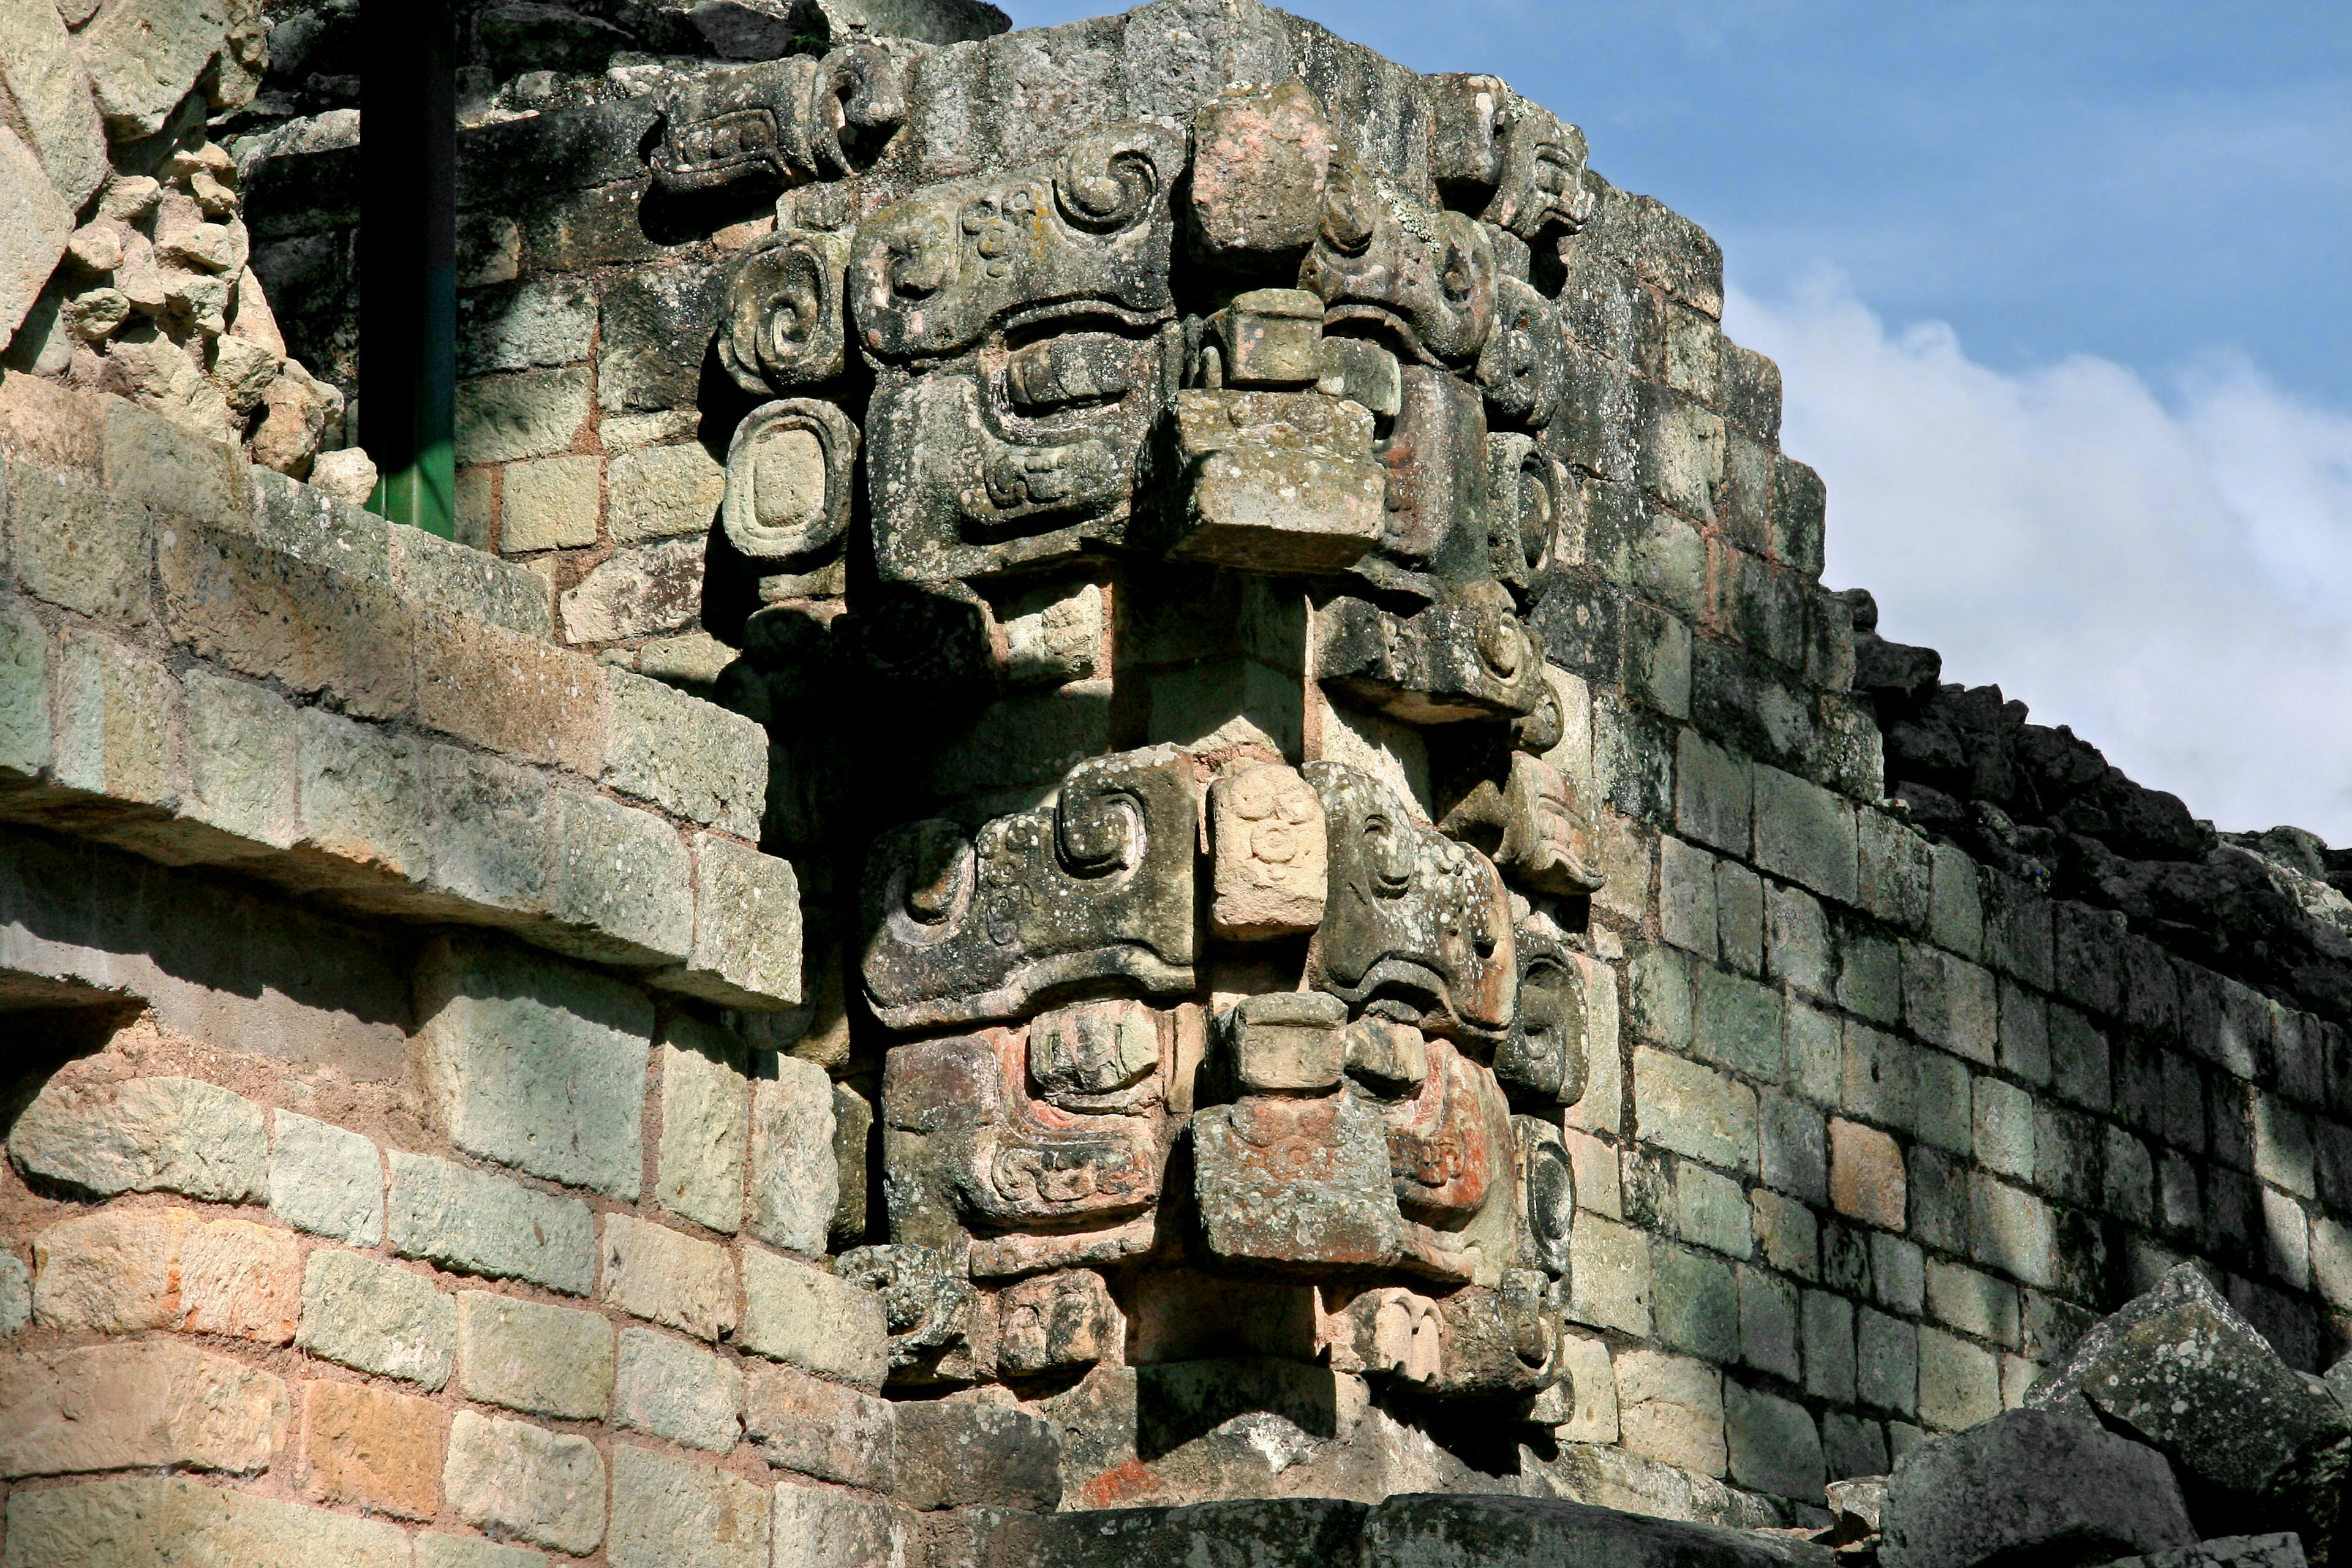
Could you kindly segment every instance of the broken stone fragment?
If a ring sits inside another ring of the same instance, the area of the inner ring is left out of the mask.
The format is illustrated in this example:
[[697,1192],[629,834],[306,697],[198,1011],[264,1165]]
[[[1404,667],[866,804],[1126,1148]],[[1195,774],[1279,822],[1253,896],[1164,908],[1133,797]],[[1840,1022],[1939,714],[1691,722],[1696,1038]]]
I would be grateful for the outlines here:
[[2178,1483],[2161,1454],[2075,1415],[2024,1407],[2006,1412],[1964,1432],[1927,1439],[1908,1452],[1889,1477],[1880,1520],[1880,1559],[1886,1568],[1983,1568],[1991,1563],[2042,1560],[2079,1563],[2192,1546],[2197,1538]]
[[1371,416],[1361,405],[1313,392],[1191,391],[1178,394],[1177,425],[1180,445],[1192,470],[1189,499],[1171,555],[1264,573],[1323,573],[1350,566],[1380,541],[1386,479],[1373,457]]

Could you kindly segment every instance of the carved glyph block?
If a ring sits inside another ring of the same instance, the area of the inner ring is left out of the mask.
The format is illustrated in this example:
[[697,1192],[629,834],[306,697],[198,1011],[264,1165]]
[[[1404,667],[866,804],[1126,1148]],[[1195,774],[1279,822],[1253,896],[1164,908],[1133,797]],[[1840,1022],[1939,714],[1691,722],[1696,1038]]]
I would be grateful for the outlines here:
[[1312,931],[1322,921],[1326,900],[1328,860],[1324,809],[1315,791],[1293,767],[1267,763],[1218,780],[1210,790],[1212,838],[1214,857],[1212,926],[1219,936],[1246,940]]

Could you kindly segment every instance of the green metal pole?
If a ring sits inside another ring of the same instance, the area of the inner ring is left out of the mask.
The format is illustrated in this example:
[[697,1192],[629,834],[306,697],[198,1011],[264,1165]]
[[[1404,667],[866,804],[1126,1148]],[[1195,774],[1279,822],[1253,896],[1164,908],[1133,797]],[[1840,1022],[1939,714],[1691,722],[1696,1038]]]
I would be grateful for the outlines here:
[[360,236],[362,437],[382,475],[369,507],[389,519],[450,538],[455,523],[456,244],[456,37],[449,0],[366,0],[362,19],[369,47],[362,81],[362,190]]

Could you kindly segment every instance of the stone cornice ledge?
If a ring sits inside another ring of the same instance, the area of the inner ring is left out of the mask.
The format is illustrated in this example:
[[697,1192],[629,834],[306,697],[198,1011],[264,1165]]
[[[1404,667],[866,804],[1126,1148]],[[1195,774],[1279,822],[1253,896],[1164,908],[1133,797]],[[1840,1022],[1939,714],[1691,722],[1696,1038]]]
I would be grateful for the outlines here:
[[800,1001],[800,910],[793,868],[755,847],[768,772],[765,733],[751,720],[551,644],[548,584],[530,570],[377,518],[263,468],[124,401],[0,372],[0,819],[108,842],[163,863],[215,865],[343,908],[406,921],[496,927],[564,955],[640,972],[649,983],[739,1009],[779,1009]]

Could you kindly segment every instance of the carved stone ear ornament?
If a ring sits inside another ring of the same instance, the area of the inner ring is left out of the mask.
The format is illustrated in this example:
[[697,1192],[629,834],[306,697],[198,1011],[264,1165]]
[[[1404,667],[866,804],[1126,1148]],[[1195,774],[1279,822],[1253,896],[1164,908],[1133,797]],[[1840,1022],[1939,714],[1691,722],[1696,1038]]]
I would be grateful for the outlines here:
[[835,545],[846,530],[852,515],[854,466],[860,440],[858,427],[833,402],[814,399],[790,399],[764,404],[744,418],[730,441],[721,521],[729,542],[748,560],[787,562],[810,559]]

